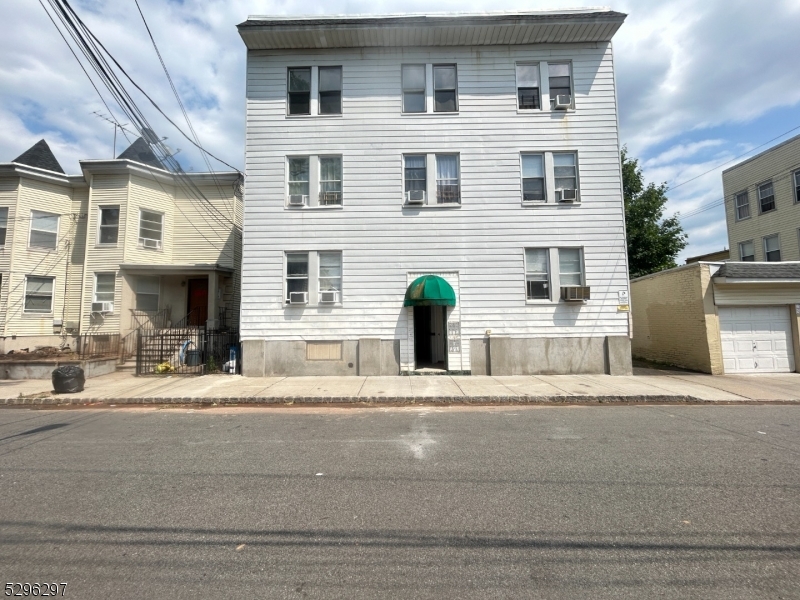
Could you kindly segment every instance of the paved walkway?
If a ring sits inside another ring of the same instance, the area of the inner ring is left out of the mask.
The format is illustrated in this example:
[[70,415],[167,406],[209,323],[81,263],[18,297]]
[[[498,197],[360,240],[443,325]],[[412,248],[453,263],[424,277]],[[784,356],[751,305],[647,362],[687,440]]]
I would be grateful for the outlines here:
[[53,393],[48,380],[0,381],[0,405],[61,404],[157,404],[190,403],[215,404],[368,403],[412,403],[416,402],[475,403],[706,402],[710,403],[771,402],[800,402],[800,374],[772,375],[736,375],[714,376],[676,371],[634,369],[634,376],[620,377],[601,375],[476,376],[317,377],[280,377],[248,378],[230,375],[136,377],[125,371],[87,380],[83,393],[58,395]]

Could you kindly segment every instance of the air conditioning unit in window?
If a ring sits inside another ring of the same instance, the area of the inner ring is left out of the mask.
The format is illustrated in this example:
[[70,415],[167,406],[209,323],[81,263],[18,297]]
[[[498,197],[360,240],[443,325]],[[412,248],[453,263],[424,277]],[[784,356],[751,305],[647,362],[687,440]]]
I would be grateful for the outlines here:
[[571,108],[572,100],[571,95],[556,95],[554,101],[554,108],[558,110],[565,110]]
[[308,199],[307,195],[294,194],[289,196],[289,206],[303,206],[307,204]]
[[574,203],[578,201],[578,197],[577,190],[573,189],[556,189],[556,201],[560,203]]
[[320,303],[334,303],[338,302],[339,298],[339,292],[336,290],[329,290],[325,291],[320,291]]
[[425,190],[413,190],[406,192],[406,204],[415,205],[421,205],[425,203]]
[[289,304],[295,305],[303,305],[308,304],[308,292],[291,292],[289,295]]
[[91,307],[92,313],[98,313],[102,314],[113,313],[114,308],[113,306],[113,302],[92,302]]
[[561,299],[570,302],[580,302],[590,300],[590,287],[586,286],[563,286],[561,289]]
[[142,247],[152,249],[161,249],[161,241],[153,239],[145,238],[139,238],[139,242]]

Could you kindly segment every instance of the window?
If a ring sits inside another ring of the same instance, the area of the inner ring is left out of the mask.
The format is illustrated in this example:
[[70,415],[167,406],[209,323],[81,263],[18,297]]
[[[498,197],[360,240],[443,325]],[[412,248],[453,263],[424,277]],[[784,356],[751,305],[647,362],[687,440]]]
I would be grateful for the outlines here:
[[42,248],[50,250],[56,249],[59,224],[59,215],[33,210],[31,210],[31,219],[29,245],[31,247]]
[[309,292],[309,255],[306,251],[301,253],[286,253],[287,269],[286,302],[289,302],[291,293],[296,292]]
[[763,213],[771,211],[776,208],[773,186],[774,185],[770,182],[758,186],[758,193],[760,208],[760,212]]
[[434,92],[434,112],[454,112],[458,110],[457,101],[457,77],[455,65],[433,65]]
[[800,171],[794,172],[794,176],[795,201],[796,202],[800,203]]
[[781,256],[779,238],[778,234],[764,238],[764,248],[766,261],[771,262],[781,262]]
[[164,214],[145,210],[140,210],[139,235],[139,239],[138,243],[139,247],[154,249],[162,249],[163,215]]
[[521,110],[541,109],[540,98],[539,65],[535,64],[527,65],[519,63],[516,68],[518,107]]
[[580,248],[561,248],[558,250],[559,260],[559,264],[560,286],[583,286],[582,252]]
[[0,247],[4,246],[6,241],[7,228],[8,220],[8,208],[3,206],[0,210]]
[[442,155],[436,154],[436,175],[437,197],[437,203],[441,204],[446,203],[456,203],[460,202],[458,155]]
[[749,218],[751,216],[750,213],[749,198],[748,193],[745,191],[736,195],[735,199],[736,213],[736,221],[741,220]]
[[412,192],[425,191],[427,183],[426,166],[426,155],[406,155],[404,167],[405,193]]
[[525,249],[525,256],[526,282],[526,296],[528,300],[550,299],[549,282],[548,253],[548,249]]
[[[576,156],[574,153],[554,153],[553,156],[555,183],[557,194],[556,200],[559,200],[559,190],[573,190],[577,192],[577,179]],[[562,193],[562,197],[567,195]],[[577,193],[575,197],[577,200]]]
[[116,245],[118,241],[119,219],[120,206],[100,206],[99,211],[98,244],[103,244]]
[[26,276],[24,308],[24,312],[29,313],[52,313],[53,298],[54,277]]
[[755,260],[754,249],[754,244],[752,240],[751,241],[741,242],[739,245],[739,253],[740,261],[752,262]]
[[311,67],[303,68],[288,68],[288,115],[310,115],[311,81]]
[[550,103],[552,109],[555,105],[557,96],[562,96],[561,100],[567,100],[568,103],[572,104],[572,94],[570,68],[570,63],[549,63],[548,66]]
[[341,157],[320,157],[320,186],[319,201],[320,205],[340,205],[342,202],[342,162]]
[[319,252],[319,282],[320,302],[324,301],[321,292],[326,292],[335,291],[341,294],[342,280],[342,256],[340,252]]
[[426,65],[402,65],[402,82],[403,102],[402,111],[408,113],[419,113],[426,112]]
[[540,154],[522,154],[522,183],[523,201],[542,201],[546,200],[545,191],[544,162],[544,157]]
[[335,67],[319,67],[318,71],[319,81],[319,114],[342,114],[342,66]]
[[157,312],[159,305],[159,299],[160,281],[158,277],[138,277],[136,281],[136,310],[151,312]]
[[115,284],[116,278],[114,273],[95,273],[95,279],[94,302],[114,302],[115,290]]

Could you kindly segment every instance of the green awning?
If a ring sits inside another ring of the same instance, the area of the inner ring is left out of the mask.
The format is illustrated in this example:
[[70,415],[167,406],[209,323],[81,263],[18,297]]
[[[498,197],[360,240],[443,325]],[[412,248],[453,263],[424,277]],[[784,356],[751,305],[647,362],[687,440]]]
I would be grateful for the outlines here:
[[434,275],[423,275],[412,282],[409,286],[405,295],[404,306],[456,306],[456,299],[454,291],[450,284],[442,278]]

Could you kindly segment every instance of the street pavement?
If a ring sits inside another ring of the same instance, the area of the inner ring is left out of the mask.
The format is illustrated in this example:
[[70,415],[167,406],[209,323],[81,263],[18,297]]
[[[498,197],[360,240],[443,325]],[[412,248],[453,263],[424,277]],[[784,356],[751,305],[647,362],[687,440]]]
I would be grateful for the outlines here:
[[460,598],[665,598],[788,599],[800,596],[800,405],[501,406],[343,407],[316,406],[228,407],[21,408],[0,411],[0,574],[3,582],[68,582],[65,598]]
[[0,405],[53,404],[136,404],[179,403],[234,404],[339,403],[404,404],[420,402],[453,403],[512,403],[669,402],[800,402],[800,373],[716,376],[680,371],[636,369],[633,376],[585,375],[491,376],[412,376],[378,377],[351,376],[335,377],[273,377],[253,378],[222,374],[199,376],[157,376],[135,377],[131,372],[121,371],[87,380],[85,390],[76,394],[53,394],[50,380],[0,380]]

